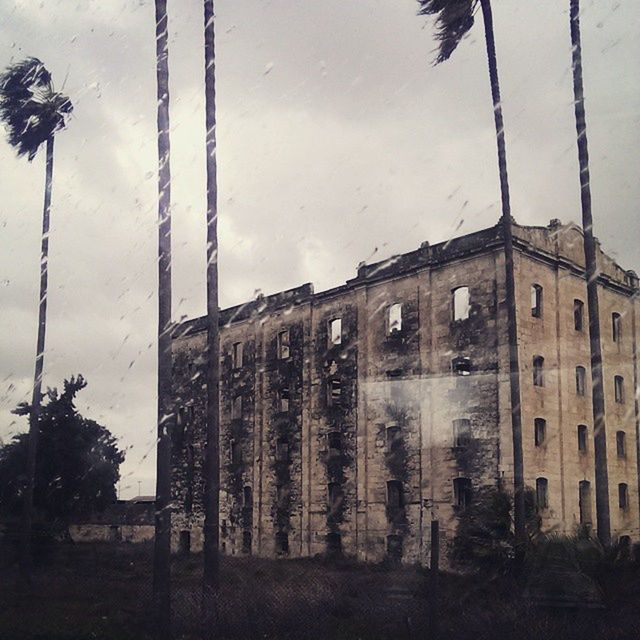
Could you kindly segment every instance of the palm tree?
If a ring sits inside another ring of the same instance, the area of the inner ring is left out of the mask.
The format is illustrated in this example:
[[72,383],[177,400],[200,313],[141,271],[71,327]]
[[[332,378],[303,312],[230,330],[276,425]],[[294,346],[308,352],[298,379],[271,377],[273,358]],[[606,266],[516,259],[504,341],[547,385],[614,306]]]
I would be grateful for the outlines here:
[[588,149],[584,101],[579,13],[579,0],[570,0],[570,30],[571,34],[574,104],[580,177],[582,219],[587,287],[587,295],[591,360],[592,390],[592,399],[594,422],[594,438],[597,536],[603,545],[607,546],[611,543],[605,417],[605,406],[602,369],[601,339],[599,317],[597,249],[593,231],[593,221],[592,217]]
[[49,230],[53,175],[54,135],[64,128],[73,108],[69,98],[54,90],[51,75],[40,60],[30,57],[7,68],[0,77],[0,120],[4,122],[8,131],[9,142],[17,151],[18,156],[26,155],[29,161],[33,160],[42,144],[46,142],[45,186],[41,245],[39,311],[35,368],[29,424],[26,483],[23,500],[22,532],[22,563],[24,571],[28,575],[31,562],[30,549],[39,417],[41,408],[47,302]]
[[207,435],[205,455],[205,498],[203,600],[203,634],[205,638],[213,626],[211,623],[215,614],[215,591],[218,584],[219,562],[218,551],[219,539],[219,333],[218,282],[217,192],[215,81],[215,49],[214,0],[204,0],[205,66],[206,155],[207,189],[207,310],[208,325],[207,394]]
[[519,565],[523,559],[526,542],[524,478],[518,347],[517,342],[517,320],[513,252],[513,241],[503,117],[502,113],[491,5],[489,0],[418,0],[420,5],[419,15],[436,15],[437,39],[440,43],[436,64],[447,61],[461,40],[473,26],[475,11],[479,3],[482,11],[496,134],[502,210],[501,223],[505,248],[506,296],[508,320],[508,331],[511,413],[514,473],[514,517],[516,561]]
[[172,408],[171,315],[171,226],[170,193],[171,180],[170,169],[168,40],[168,21],[165,0],[155,0],[156,34],[157,117],[158,169],[158,378],[157,399],[158,403],[157,454],[154,557],[153,564],[153,601],[157,639],[171,636],[170,585],[170,547],[171,525],[170,499],[171,483],[171,426],[173,414]]

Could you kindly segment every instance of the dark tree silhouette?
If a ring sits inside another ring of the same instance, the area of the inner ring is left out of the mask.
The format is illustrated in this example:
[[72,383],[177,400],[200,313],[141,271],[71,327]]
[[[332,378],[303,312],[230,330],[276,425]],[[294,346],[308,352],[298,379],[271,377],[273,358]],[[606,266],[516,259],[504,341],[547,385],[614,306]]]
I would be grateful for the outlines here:
[[[117,499],[116,487],[119,477],[119,466],[124,460],[124,453],[118,449],[117,441],[107,428],[79,414],[75,406],[75,399],[78,392],[87,386],[85,379],[80,375],[64,381],[64,388],[61,394],[57,389],[49,389],[46,394],[47,402],[41,407],[38,424],[40,448],[36,461],[33,503],[36,511],[46,522],[58,525],[62,531],[68,526],[68,518],[73,515],[86,514],[103,510]],[[20,510],[24,485],[25,465],[28,453],[28,435],[23,433],[16,436],[0,450],[0,512],[5,516],[15,515]],[[31,415],[31,406],[24,402],[13,412],[19,415]]]
[[37,427],[42,396],[42,377],[43,373],[47,306],[49,230],[53,175],[54,135],[64,128],[73,108],[69,98],[54,90],[51,75],[39,59],[31,57],[8,67],[0,77],[0,119],[7,127],[9,143],[17,150],[18,156],[26,155],[29,161],[33,160],[42,144],[46,142],[45,186],[41,246],[39,308],[35,369],[29,425],[29,432],[22,523],[22,564],[24,572],[28,574],[31,559],[30,546],[38,432]]
[[491,5],[489,0],[418,0],[420,5],[419,15],[436,15],[436,38],[441,43],[436,63],[447,61],[462,39],[474,25],[474,14],[479,4],[483,15],[489,75],[492,96],[500,181],[502,211],[501,224],[505,249],[505,271],[510,371],[510,392],[514,472],[514,511],[516,560],[522,564],[526,543],[524,477],[520,396],[519,361],[517,338],[517,320],[513,252],[513,240],[505,140]]
[[204,470],[205,476],[204,509],[205,513],[204,534],[204,562],[202,607],[203,613],[203,637],[211,633],[215,623],[215,591],[218,585],[219,563],[219,502],[220,480],[219,457],[219,339],[217,195],[215,57],[214,0],[204,0],[205,78],[207,205],[207,325],[208,329],[206,382],[207,386],[207,429]]
[[170,169],[168,40],[168,21],[165,0],[155,0],[156,34],[157,114],[158,174],[158,364],[157,397],[158,407],[155,524],[155,534],[153,564],[153,597],[156,638],[167,638],[171,636],[170,563],[171,521],[170,501],[171,481],[171,428],[173,421],[172,397],[171,324],[172,295],[171,282],[171,226],[170,193],[171,180]]
[[595,463],[597,535],[604,547],[609,546],[611,542],[609,496],[606,439],[605,404],[602,370],[601,336],[599,315],[597,249],[593,232],[588,149],[584,100],[579,13],[579,0],[570,0],[570,30],[571,34],[574,101],[579,167],[582,219],[587,287],[587,302],[589,326],[592,385],[592,399],[594,423],[594,449]]

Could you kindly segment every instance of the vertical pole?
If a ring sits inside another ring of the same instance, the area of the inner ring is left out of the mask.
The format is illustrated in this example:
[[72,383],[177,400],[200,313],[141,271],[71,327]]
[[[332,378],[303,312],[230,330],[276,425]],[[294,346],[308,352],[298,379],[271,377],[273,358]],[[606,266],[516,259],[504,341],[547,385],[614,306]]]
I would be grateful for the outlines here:
[[437,640],[439,629],[439,558],[440,554],[439,531],[439,520],[431,520],[431,549],[430,572],[430,590],[429,597],[430,601],[429,620],[429,640]]
[[597,250],[593,229],[590,186],[589,163],[582,71],[581,44],[579,14],[579,0],[570,0],[570,25],[572,48],[572,60],[574,103],[580,176],[582,219],[586,271],[592,386],[592,397],[594,428],[594,438],[597,534],[600,541],[605,547],[610,545],[611,539],[605,417],[605,405],[603,379],[601,341],[599,316]]
[[157,415],[158,419],[157,442],[157,466],[156,481],[153,598],[156,638],[171,638],[170,567],[171,508],[170,501],[171,479],[171,441],[170,437],[172,416],[171,401],[172,388],[171,335],[171,252],[170,167],[168,57],[168,23],[165,0],[155,0],[156,25],[157,99],[158,187],[158,364]]

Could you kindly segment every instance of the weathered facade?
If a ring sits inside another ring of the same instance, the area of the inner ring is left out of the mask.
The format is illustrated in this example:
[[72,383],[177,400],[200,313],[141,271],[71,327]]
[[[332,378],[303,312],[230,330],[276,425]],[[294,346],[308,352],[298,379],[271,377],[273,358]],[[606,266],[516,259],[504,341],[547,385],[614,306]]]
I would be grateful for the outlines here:
[[[358,266],[357,276],[342,286],[316,294],[309,284],[221,312],[221,551],[230,554],[309,556],[337,549],[368,562],[391,556],[409,562],[427,562],[431,518],[440,519],[444,546],[454,534],[458,515],[476,487],[500,484],[511,489],[513,481],[503,243],[499,226],[435,245],[423,244],[418,250],[375,264]],[[579,523],[595,526],[595,489],[589,345],[582,231],[578,227],[553,220],[548,227],[513,226],[514,236],[525,475],[526,484],[535,489],[545,528],[572,533]],[[611,523],[614,536],[639,537],[637,355],[639,310],[637,277],[600,252],[600,299],[603,346]],[[173,441],[173,547],[202,547],[202,506],[206,395],[204,380],[206,328],[204,317],[177,326],[173,342],[176,418]]]

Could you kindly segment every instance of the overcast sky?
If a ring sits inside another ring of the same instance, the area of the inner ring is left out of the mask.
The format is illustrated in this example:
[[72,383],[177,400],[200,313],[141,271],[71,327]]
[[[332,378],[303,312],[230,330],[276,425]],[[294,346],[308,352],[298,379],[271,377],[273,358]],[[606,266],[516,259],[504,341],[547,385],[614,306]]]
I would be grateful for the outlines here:
[[[227,306],[309,281],[320,291],[354,276],[357,262],[381,258],[495,224],[500,214],[494,133],[481,18],[449,62],[433,68],[432,24],[416,15],[415,0],[216,0],[221,306]],[[76,106],[67,130],[56,137],[45,385],[60,386],[64,378],[81,371],[90,384],[79,396],[79,410],[109,427],[127,449],[122,497],[154,492],[156,260],[155,22],[153,0],[1,0],[0,5],[0,67],[29,55],[41,58]],[[552,218],[580,221],[578,178],[571,87],[568,0],[500,0],[493,3],[504,111],[513,214],[519,223],[544,225]],[[585,85],[596,235],[623,267],[639,270],[640,85],[638,79],[640,4],[635,0],[583,0],[582,26]],[[193,317],[205,312],[204,138],[202,0],[167,0],[169,5],[174,247],[174,318]],[[5,440],[28,425],[9,410],[30,396],[35,346],[44,153],[31,162],[17,158],[0,131],[0,436]]]

